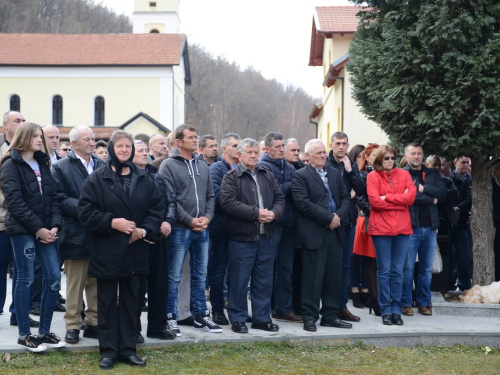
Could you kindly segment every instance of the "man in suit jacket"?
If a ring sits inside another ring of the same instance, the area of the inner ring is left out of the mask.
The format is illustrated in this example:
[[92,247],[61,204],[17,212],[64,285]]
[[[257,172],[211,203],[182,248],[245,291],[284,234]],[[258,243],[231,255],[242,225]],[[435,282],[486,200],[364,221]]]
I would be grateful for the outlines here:
[[[327,156],[325,146],[321,140],[313,139],[306,143],[305,151],[310,160],[310,164],[294,173],[292,184],[292,192],[295,204],[298,210],[296,247],[301,249],[302,255],[302,285],[301,289],[302,303],[302,316],[304,323],[304,330],[313,332],[317,329],[315,323],[322,315],[321,326],[344,328],[351,328],[352,324],[341,321],[337,315],[340,309],[340,304],[342,281],[342,257],[345,238],[345,231],[342,224],[347,218],[350,206],[350,195],[346,188],[338,170],[325,166]],[[323,306],[320,312],[320,300]]]

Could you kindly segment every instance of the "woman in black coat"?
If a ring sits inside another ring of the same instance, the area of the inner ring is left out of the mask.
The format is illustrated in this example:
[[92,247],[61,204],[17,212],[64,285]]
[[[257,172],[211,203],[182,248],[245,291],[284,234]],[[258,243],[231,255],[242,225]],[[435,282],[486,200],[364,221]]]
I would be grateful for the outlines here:
[[136,366],[146,366],[145,362],[136,356],[135,328],[140,277],[148,272],[148,252],[158,233],[163,219],[164,209],[161,195],[153,179],[144,171],[136,167],[132,162],[134,154],[134,143],[131,135],[118,129],[113,133],[108,146],[109,155],[107,165],[91,174],[84,183],[79,202],[79,220],[90,232],[89,276],[97,278],[98,296],[98,337],[102,359],[100,363],[101,369],[111,369],[117,359]]
[[[42,151],[44,145],[42,128],[37,124],[26,122],[19,126],[7,152],[1,159],[1,186],[4,194],[7,211],[5,220],[6,234],[11,240],[16,270],[16,286],[14,292],[14,301],[19,332],[18,345],[34,352],[44,351],[49,347],[63,347],[67,344],[50,331],[54,308],[59,296],[60,278],[59,262],[55,244],[61,225],[62,219],[55,196],[50,168],[50,157]],[[35,257],[40,261],[44,279],[40,312],[40,323],[38,336],[31,335],[29,314],[31,298],[30,287],[33,281]]]

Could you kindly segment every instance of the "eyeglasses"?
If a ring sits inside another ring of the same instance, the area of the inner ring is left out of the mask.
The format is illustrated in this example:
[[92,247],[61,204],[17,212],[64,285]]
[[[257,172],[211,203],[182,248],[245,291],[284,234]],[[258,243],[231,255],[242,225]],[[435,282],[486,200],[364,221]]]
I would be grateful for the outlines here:
[[388,156],[384,157],[384,159],[385,161],[392,160],[394,161],[396,159],[395,156]]
[[70,148],[62,148],[61,151],[70,151]]

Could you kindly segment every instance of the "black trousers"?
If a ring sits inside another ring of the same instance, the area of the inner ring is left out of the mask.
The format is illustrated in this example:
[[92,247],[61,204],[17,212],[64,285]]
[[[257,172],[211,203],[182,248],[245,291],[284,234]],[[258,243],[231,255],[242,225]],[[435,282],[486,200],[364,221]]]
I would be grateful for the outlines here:
[[[323,321],[331,321],[337,318],[337,315],[340,309],[340,305],[342,282],[342,260],[343,248],[341,244],[339,234],[337,229],[333,230],[327,229],[324,233],[323,241],[321,247],[317,250],[302,249],[302,280],[301,295],[302,317],[304,321],[313,319],[316,323],[320,313]],[[322,306],[320,311],[320,302],[321,300]]]
[[148,255],[149,271],[148,275],[141,275],[139,290],[138,308],[137,315],[137,324],[136,335],[141,332],[141,315],[146,293],[148,294],[148,319],[147,334],[153,334],[161,332],[166,329],[166,314],[168,291],[168,261],[169,239],[163,239],[156,242],[152,245]]
[[[138,305],[138,296],[140,279],[141,275],[133,275],[116,279],[97,279],[98,297],[98,335],[101,358],[130,357],[136,353],[135,333],[136,325],[136,317]],[[116,298],[119,291],[119,300]]]

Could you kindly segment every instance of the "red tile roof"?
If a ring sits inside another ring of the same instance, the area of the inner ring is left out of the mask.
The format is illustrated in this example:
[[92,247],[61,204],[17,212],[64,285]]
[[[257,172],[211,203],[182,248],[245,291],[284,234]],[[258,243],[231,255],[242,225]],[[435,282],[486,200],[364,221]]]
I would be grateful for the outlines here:
[[316,7],[316,11],[318,23],[316,26],[318,32],[323,33],[354,33],[357,29],[359,21],[356,15],[362,8],[357,6],[330,6],[328,7]]
[[85,34],[81,35],[69,34],[0,34],[0,45],[3,51],[10,51],[10,53],[0,53],[0,65],[17,66],[122,66],[161,66],[178,65],[181,60],[186,38],[184,34]]

